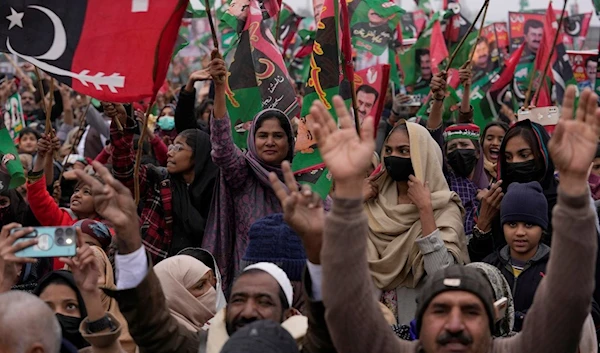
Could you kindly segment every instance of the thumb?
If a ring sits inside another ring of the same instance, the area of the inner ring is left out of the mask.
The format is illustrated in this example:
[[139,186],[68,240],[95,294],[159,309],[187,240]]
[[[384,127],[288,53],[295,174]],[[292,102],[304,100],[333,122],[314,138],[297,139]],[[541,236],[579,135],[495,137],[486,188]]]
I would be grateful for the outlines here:
[[468,60],[461,66],[461,69],[467,69],[471,62],[472,61]]

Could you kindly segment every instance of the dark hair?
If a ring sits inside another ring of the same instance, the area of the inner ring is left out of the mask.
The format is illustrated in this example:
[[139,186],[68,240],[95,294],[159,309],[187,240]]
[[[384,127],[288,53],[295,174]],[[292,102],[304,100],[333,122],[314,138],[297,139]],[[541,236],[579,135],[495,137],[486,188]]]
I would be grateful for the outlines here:
[[600,143],[598,143],[596,152],[595,157],[596,158],[600,158]]
[[421,49],[416,49],[415,52],[416,58],[420,60],[421,57],[426,55],[430,55],[430,51],[429,49],[419,48]]
[[492,127],[499,127],[504,130],[505,134],[509,129],[509,125],[501,121],[493,121],[489,123],[488,123],[482,132],[480,136],[480,145],[483,146],[485,139],[486,134],[488,130]]
[[196,150],[196,130],[198,129],[187,129],[183,131],[177,136],[180,136],[185,139],[186,144],[191,147],[192,155],[192,160],[195,156]]
[[483,37],[479,37],[476,42],[476,46],[477,45],[481,43],[484,43],[489,47],[490,44],[488,42],[487,38],[486,38],[482,36]]
[[[290,120],[286,117],[284,113],[277,111],[273,111],[265,113],[256,120],[254,133],[256,134],[264,122],[267,120],[275,119],[279,121],[280,125],[286,134],[288,143],[288,146],[293,146],[295,136],[291,124]],[[294,151],[290,149],[288,152],[288,156],[286,156],[286,160],[291,161],[293,159]]]
[[586,61],[586,67],[588,62],[596,62],[597,64],[598,58],[600,56],[596,55],[595,55],[588,57]]
[[19,133],[19,138],[21,138],[25,135],[27,134],[31,134],[35,135],[37,141],[38,140],[41,138],[41,134],[36,130],[32,128],[28,127],[24,127]]
[[376,102],[379,97],[379,92],[371,86],[364,84],[357,88],[357,93],[360,92],[364,92],[368,94],[374,94],[375,96],[375,100]]
[[[513,128],[509,129],[504,138],[503,141],[505,148],[504,152],[506,151],[506,147],[511,139],[518,136],[522,137],[531,149],[537,166],[545,171],[544,158],[541,154],[537,137],[532,129],[525,125],[515,125]],[[500,157],[505,163],[506,161],[505,156],[501,155]]]
[[[84,185],[89,185],[82,180],[78,180],[74,188],[74,190],[75,190],[83,186]],[[96,174],[94,174],[91,176],[102,183],[104,183],[102,178],[98,175]]]
[[531,28],[535,29],[539,28],[543,28],[543,24],[541,21],[533,19],[530,19],[526,21],[524,27],[524,34],[526,35]]
[[214,101],[211,99],[204,99],[200,104],[198,108],[199,113],[202,114],[207,110],[210,105],[214,105]]
[[[284,292],[282,287],[278,284],[279,293],[278,294],[281,304],[282,308],[282,312],[290,308],[290,306],[288,302],[287,297]],[[254,274],[259,273],[264,274],[268,274],[268,273],[262,270],[258,269],[251,269],[241,273],[236,279],[236,281],[243,276],[247,274]]]

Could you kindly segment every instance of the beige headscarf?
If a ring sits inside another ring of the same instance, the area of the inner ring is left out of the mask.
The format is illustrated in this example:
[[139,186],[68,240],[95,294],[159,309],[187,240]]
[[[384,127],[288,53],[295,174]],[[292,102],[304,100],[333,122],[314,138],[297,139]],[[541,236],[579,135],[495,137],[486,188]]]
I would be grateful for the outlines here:
[[172,316],[187,328],[198,333],[206,323],[216,314],[216,290],[212,288],[200,297],[196,298],[187,290],[192,287],[211,269],[203,263],[191,256],[185,255],[176,255],[160,262],[153,268],[159,280]]
[[[113,315],[121,325],[121,334],[119,338],[119,341],[123,349],[128,353],[133,353],[137,351],[137,347],[129,332],[127,322],[121,313],[117,302],[115,299],[110,297],[103,292],[102,291],[101,302],[105,311]],[[103,250],[96,246],[92,246],[97,265],[99,270],[103,275],[104,281],[100,280],[98,284],[99,287],[116,290],[113,268],[107,256]]]
[[[378,288],[385,290],[390,290],[399,287],[415,288],[425,274],[423,257],[415,241],[423,236],[421,223],[417,207],[412,204],[397,204],[398,195],[396,183],[386,172],[377,179],[380,191],[377,197],[365,203],[365,209],[369,219],[368,256],[371,274]],[[406,125],[410,141],[410,149],[411,159],[416,178],[428,182],[436,225],[447,248],[460,265],[469,262],[463,223],[463,210],[458,194],[450,191],[442,170],[443,157],[439,146],[424,127],[407,121]],[[399,128],[395,127],[390,135]]]

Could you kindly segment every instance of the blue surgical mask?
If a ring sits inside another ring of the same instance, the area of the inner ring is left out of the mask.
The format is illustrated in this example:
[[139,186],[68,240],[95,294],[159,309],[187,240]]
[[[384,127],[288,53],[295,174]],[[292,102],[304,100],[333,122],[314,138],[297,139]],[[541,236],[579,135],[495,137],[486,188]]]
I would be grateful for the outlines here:
[[160,117],[157,122],[157,124],[161,130],[166,131],[170,131],[174,129],[175,128],[175,124],[174,117],[172,116],[167,115]]

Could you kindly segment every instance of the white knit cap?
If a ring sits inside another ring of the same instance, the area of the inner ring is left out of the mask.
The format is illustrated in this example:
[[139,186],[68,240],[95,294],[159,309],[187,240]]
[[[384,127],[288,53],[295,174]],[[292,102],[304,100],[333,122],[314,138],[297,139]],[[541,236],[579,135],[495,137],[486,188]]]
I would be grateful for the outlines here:
[[260,262],[246,267],[243,271],[244,272],[255,269],[263,271],[267,273],[273,277],[277,281],[279,285],[282,289],[288,301],[289,307],[292,307],[293,297],[293,290],[292,285],[287,275],[281,268],[274,264],[269,262]]

